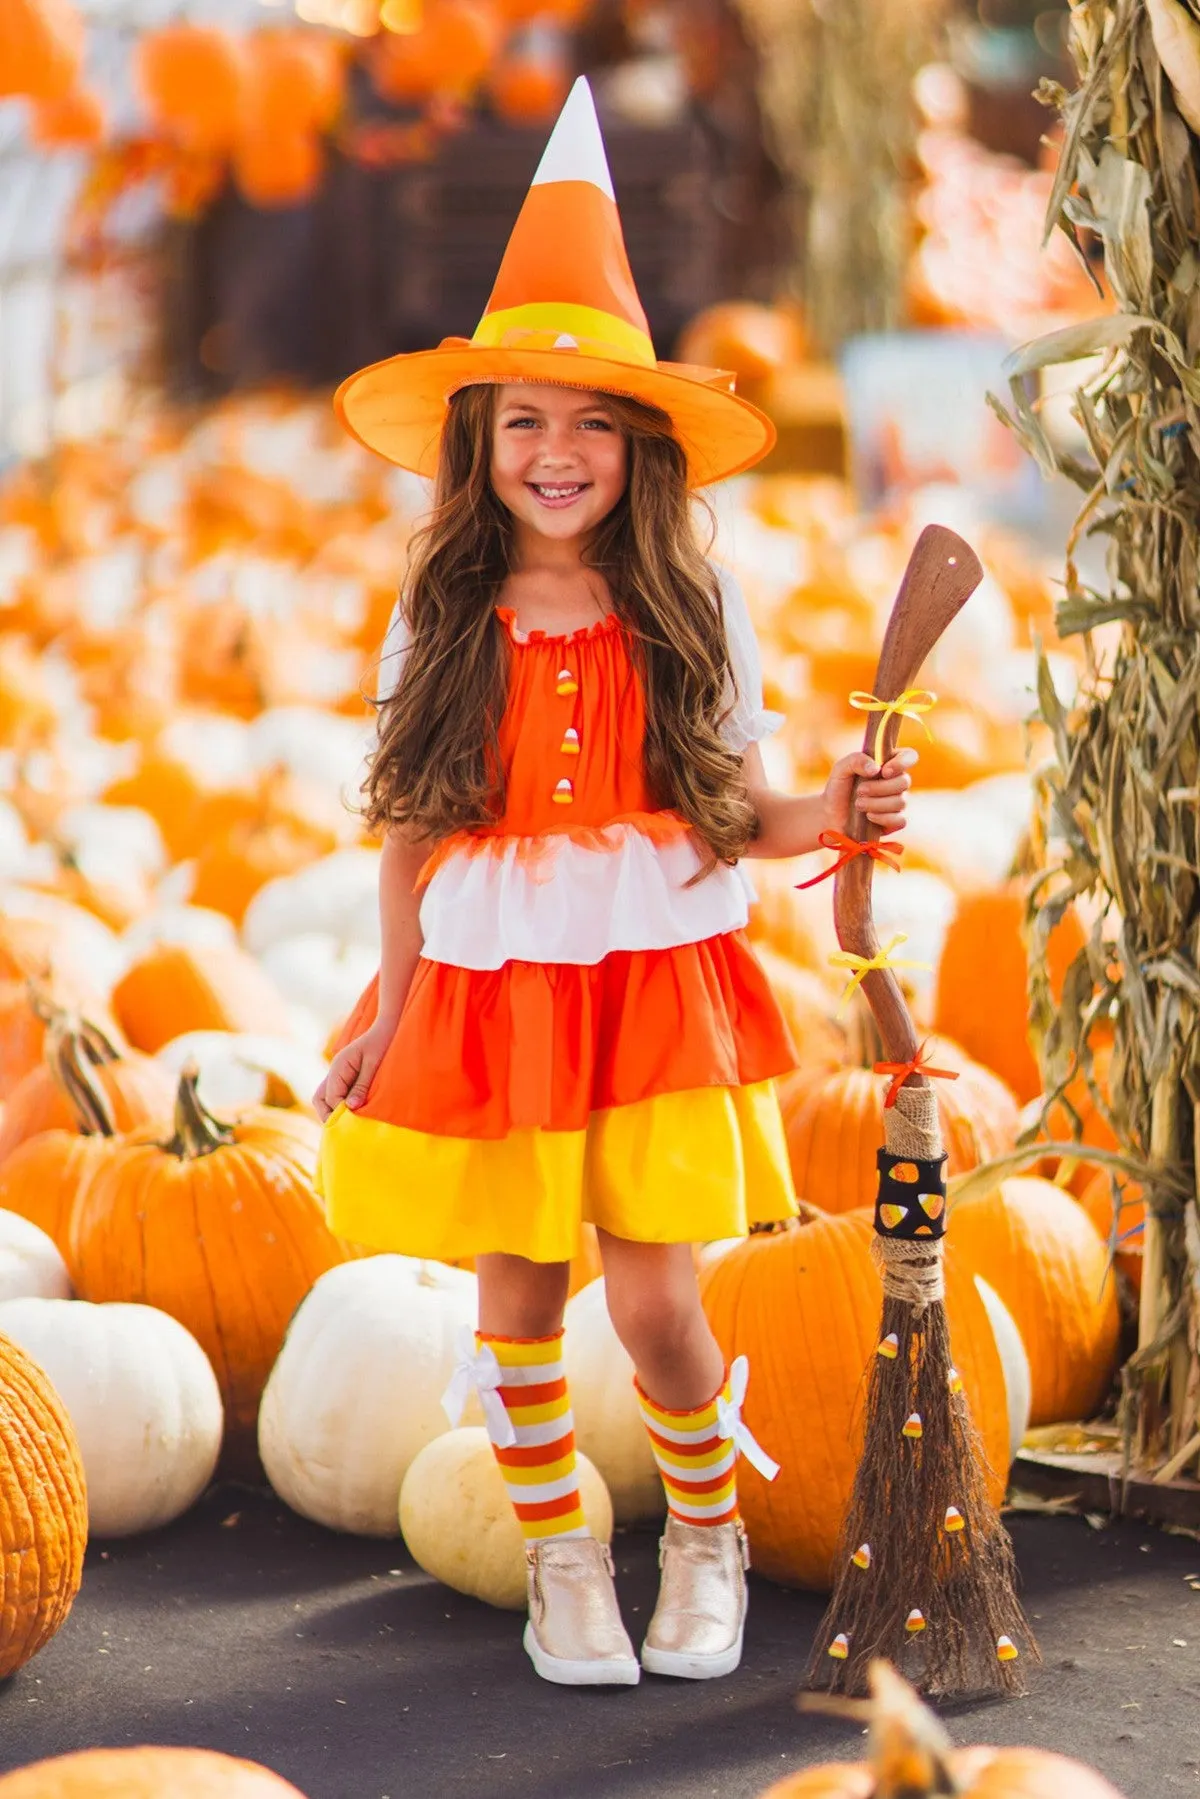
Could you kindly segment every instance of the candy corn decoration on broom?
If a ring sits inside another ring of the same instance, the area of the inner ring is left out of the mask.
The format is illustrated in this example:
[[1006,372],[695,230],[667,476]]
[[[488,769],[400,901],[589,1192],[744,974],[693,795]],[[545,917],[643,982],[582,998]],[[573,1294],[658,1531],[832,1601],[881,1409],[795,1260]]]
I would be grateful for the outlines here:
[[[808,1686],[865,1693],[872,1658],[891,1658],[924,1691],[941,1695],[1023,1690],[1023,1669],[1038,1654],[1015,1592],[1012,1547],[987,1490],[983,1452],[953,1360],[944,1300],[943,1241],[946,1228],[945,1159],[931,1077],[889,954],[876,939],[870,900],[878,829],[853,810],[846,834],[862,851],[845,855],[835,875],[834,912],[842,965],[852,969],[874,1014],[886,1056],[877,1071],[889,1077],[872,1250],[884,1284],[882,1317],[868,1381],[864,1442],[839,1557],[836,1585],[813,1651]],[[913,550],[888,626],[872,695],[854,697],[871,714],[864,747],[879,763],[890,757],[921,664],[981,580],[982,568],[969,546],[949,530],[931,525]]]

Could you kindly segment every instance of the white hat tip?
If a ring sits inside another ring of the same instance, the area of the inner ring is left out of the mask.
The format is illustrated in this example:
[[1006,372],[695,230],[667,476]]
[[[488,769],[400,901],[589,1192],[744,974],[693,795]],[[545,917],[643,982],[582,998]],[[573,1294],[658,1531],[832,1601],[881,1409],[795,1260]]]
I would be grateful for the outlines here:
[[591,182],[613,200],[615,195],[592,91],[586,76],[581,75],[574,82],[553,129],[533,178],[533,186],[568,180]]

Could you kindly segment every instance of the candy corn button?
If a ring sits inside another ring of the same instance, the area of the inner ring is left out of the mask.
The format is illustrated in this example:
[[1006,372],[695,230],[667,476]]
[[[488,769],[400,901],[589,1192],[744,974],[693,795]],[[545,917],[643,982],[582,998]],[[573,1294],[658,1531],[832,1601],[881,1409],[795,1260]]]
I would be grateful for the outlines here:
[[877,1354],[886,1359],[896,1359],[899,1347],[899,1341],[896,1333],[888,1333],[880,1342],[877,1347]]
[[997,1640],[996,1651],[998,1659],[1003,1662],[1011,1661],[1018,1658],[1019,1652],[1016,1646],[1007,1635],[1000,1635]]
[[907,1419],[902,1428],[902,1435],[911,1439],[920,1439],[923,1434],[923,1426],[921,1417],[919,1413],[913,1412]]
[[913,1162],[899,1162],[890,1170],[890,1175],[893,1180],[907,1184],[916,1183],[919,1178],[919,1170]]
[[879,1214],[885,1226],[890,1230],[893,1230],[906,1218],[908,1207],[891,1203],[881,1203],[879,1207]]
[[952,1394],[960,1394],[963,1390],[963,1383],[962,1378],[957,1369],[951,1367],[948,1374],[948,1383],[949,1389]]
[[869,1569],[871,1562],[871,1551],[869,1543],[863,1542],[850,1558],[853,1565],[864,1570]]
[[944,1528],[948,1533],[961,1532],[965,1527],[965,1521],[960,1511],[955,1506],[951,1505],[946,1510],[944,1521]]
[[841,1660],[848,1659],[849,1639],[845,1633],[838,1633],[831,1642],[827,1652],[830,1657]]
[[556,679],[556,694],[561,697],[568,697],[578,693],[578,685],[574,674],[569,669],[560,669]]
[[571,781],[564,777],[557,782],[552,796],[553,802],[559,804],[568,804],[573,802],[573,787]]
[[922,1612],[917,1608],[913,1608],[907,1616],[905,1623],[906,1632],[913,1634],[923,1631],[927,1626]]
[[944,1209],[944,1200],[941,1195],[921,1194],[918,1198],[919,1205],[929,1218],[935,1220],[940,1217]]
[[579,734],[576,728],[572,726],[567,728],[564,734],[561,746],[561,753],[565,755],[578,755],[580,751],[580,743]]

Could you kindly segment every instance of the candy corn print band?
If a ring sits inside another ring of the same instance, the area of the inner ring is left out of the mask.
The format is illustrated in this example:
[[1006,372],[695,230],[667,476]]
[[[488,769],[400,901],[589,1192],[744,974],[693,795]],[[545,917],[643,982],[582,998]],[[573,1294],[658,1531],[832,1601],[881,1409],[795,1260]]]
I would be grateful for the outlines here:
[[875,1231],[882,1237],[900,1240],[938,1240],[946,1234],[946,1154],[930,1159],[918,1159],[881,1148],[877,1152],[879,1187],[875,1210]]

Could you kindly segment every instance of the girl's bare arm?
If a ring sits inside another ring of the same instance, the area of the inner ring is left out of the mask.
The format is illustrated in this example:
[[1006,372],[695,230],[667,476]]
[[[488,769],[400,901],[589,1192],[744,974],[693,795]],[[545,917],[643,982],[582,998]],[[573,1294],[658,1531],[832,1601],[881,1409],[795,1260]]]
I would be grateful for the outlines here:
[[853,802],[869,819],[891,833],[903,829],[905,822],[905,794],[912,782],[906,771],[918,761],[915,750],[898,750],[881,770],[861,751],[841,758],[834,766],[823,793],[813,796],[792,796],[770,788],[758,744],[751,744],[743,754],[742,763],[750,799],[759,819],[759,833],[746,849],[746,856],[767,859],[792,858],[818,849],[821,832],[844,828],[856,782],[859,788]]
[[382,1030],[389,1026],[393,1031],[399,1020],[419,960],[423,939],[419,918],[420,896],[415,887],[421,867],[430,853],[430,844],[425,839],[415,840],[399,830],[391,830],[384,837],[380,863],[379,898],[381,933],[381,957],[376,1025]]

